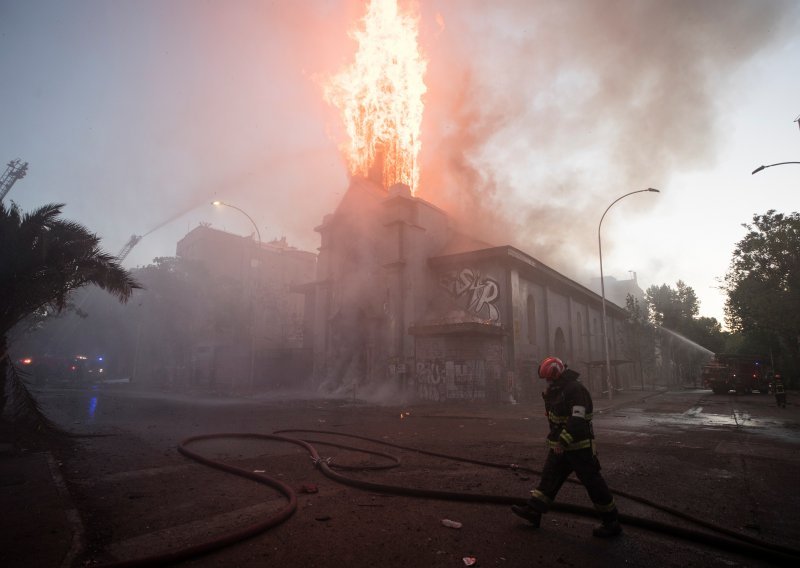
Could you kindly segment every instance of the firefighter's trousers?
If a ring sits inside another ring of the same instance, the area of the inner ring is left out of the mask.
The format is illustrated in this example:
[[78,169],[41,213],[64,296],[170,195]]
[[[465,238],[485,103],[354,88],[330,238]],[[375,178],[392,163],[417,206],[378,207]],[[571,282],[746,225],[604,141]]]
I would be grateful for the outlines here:
[[532,494],[529,504],[532,508],[541,513],[546,512],[569,475],[574,471],[580,482],[584,485],[595,508],[600,515],[604,522],[615,520],[617,516],[617,509],[612,495],[605,481],[600,472],[600,464],[591,447],[577,450],[565,451],[558,455],[551,449],[548,453],[539,484]]

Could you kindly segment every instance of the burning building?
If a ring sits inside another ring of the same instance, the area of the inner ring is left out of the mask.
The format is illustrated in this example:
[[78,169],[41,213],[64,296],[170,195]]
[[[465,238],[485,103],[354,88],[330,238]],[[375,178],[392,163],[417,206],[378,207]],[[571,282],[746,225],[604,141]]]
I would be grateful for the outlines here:
[[[601,297],[516,248],[477,241],[460,231],[448,214],[427,201],[413,196],[408,187],[397,183],[386,191],[373,181],[355,177],[337,209],[316,230],[322,235],[316,281],[306,286],[308,322],[313,353],[315,381],[323,392],[399,395],[407,399],[438,401],[451,399],[506,400],[526,395],[538,388],[531,380],[537,362],[548,355],[558,355],[581,374],[591,390],[601,391],[604,359]],[[621,357],[625,312],[618,306],[608,305],[609,350],[614,364],[613,380],[618,388],[630,384],[632,373]]]
[[[559,355],[584,375],[593,391],[601,389],[600,374],[590,372],[604,363],[601,297],[512,246],[497,246],[474,239],[459,229],[454,219],[436,205],[414,196],[420,180],[418,164],[423,97],[427,90],[423,78],[427,65],[418,47],[418,17],[399,10],[396,0],[371,0],[359,27],[351,34],[359,45],[352,64],[330,79],[325,86],[325,99],[339,109],[348,140],[340,146],[352,176],[350,186],[334,213],[327,216],[317,230],[321,237],[316,280],[305,287],[308,338],[313,352],[314,380],[323,392],[357,395],[389,395],[433,401],[452,399],[505,400],[525,394],[533,388],[530,378],[537,361],[548,355]],[[619,363],[625,311],[613,304],[608,311],[610,352]],[[614,379],[619,386],[630,380],[626,366],[615,366]]]

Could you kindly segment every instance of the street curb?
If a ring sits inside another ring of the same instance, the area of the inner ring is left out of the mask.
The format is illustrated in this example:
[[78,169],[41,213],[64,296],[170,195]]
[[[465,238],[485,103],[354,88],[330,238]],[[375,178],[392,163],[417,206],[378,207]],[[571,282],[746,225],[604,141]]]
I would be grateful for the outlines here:
[[45,453],[53,484],[56,489],[59,496],[63,503],[63,511],[72,535],[70,546],[60,564],[61,568],[69,568],[73,565],[75,560],[83,549],[85,532],[80,515],[73,501],[60,470],[59,463],[50,451],[46,451]]

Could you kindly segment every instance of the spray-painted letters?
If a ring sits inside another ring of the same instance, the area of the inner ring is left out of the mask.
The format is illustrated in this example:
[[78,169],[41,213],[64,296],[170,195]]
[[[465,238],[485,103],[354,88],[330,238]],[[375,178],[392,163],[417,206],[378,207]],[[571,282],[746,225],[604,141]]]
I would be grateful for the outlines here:
[[425,361],[418,361],[416,365],[416,379],[417,395],[419,399],[433,401],[442,401],[446,399],[445,365],[440,361],[434,360],[427,360]]
[[467,310],[479,317],[494,323],[499,321],[500,313],[495,303],[499,296],[499,290],[498,283],[493,279],[488,277],[481,279],[480,271],[469,268],[465,268],[459,271],[452,271],[442,275],[439,280],[439,285],[455,298],[467,297]]
[[485,361],[480,360],[454,361],[427,360],[416,362],[416,394],[419,399],[436,402],[448,400],[477,400],[486,398],[486,370]]

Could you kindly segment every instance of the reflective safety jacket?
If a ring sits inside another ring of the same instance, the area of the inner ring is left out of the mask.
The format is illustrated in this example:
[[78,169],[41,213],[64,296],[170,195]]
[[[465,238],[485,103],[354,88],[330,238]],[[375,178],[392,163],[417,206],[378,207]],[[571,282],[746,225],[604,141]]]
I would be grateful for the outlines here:
[[593,441],[594,437],[592,425],[593,402],[590,393],[578,380],[579,374],[568,368],[561,377],[551,382],[546,392],[542,393],[545,403],[545,409],[549,423],[550,429],[547,439],[548,447],[553,448],[560,446],[567,451],[572,451],[587,448],[593,448]]

